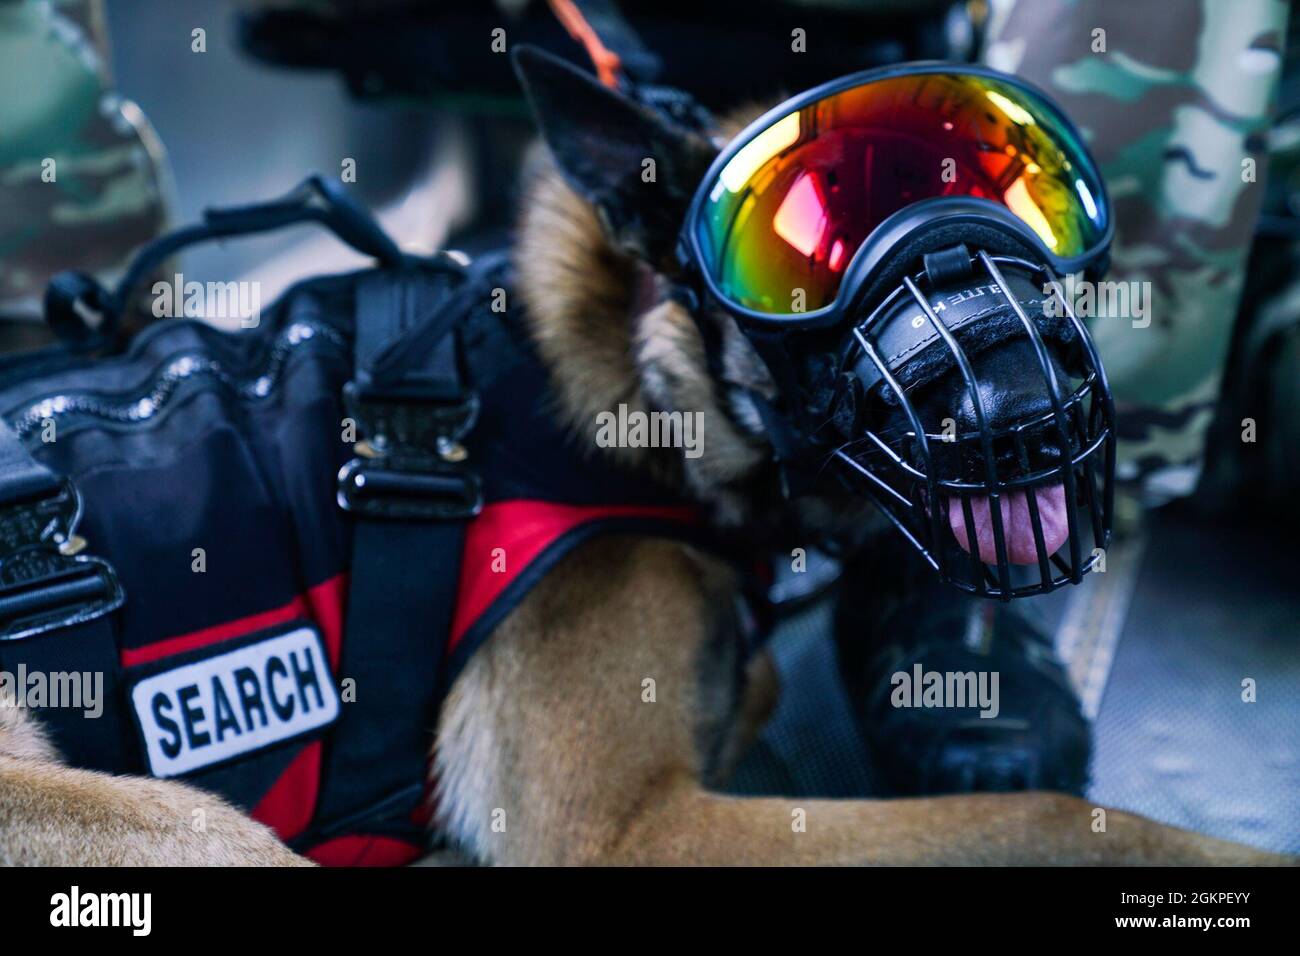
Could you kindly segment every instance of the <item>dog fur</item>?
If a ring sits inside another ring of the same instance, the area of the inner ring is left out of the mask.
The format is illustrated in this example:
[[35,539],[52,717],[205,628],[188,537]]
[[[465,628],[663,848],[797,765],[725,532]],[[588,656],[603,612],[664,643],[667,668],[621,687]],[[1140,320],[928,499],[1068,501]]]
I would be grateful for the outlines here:
[[[759,654],[739,681],[735,571],[684,544],[639,537],[595,539],[572,553],[530,593],[468,664],[444,703],[433,749],[438,823],[475,860],[493,864],[1230,864],[1282,862],[1272,855],[1110,809],[1105,833],[1093,832],[1093,805],[1058,793],[987,794],[899,800],[740,799],[715,793],[772,708],[777,684],[769,659]],[[739,330],[720,317],[724,382],[712,380],[696,319],[662,295],[663,258],[573,188],[547,158],[535,160],[517,245],[519,274],[533,336],[553,375],[559,417],[580,434],[591,436],[596,414],[624,403],[636,410],[704,410],[709,454],[690,461],[672,449],[611,449],[631,467],[651,470],[708,506],[720,524],[816,539],[853,526],[859,536],[879,529],[844,501],[811,501],[794,508],[772,495],[770,456],[757,415],[728,380],[762,392],[772,385]],[[25,713],[0,700],[0,864],[302,864],[265,828],[211,795],[177,782],[106,775],[64,767]],[[642,700],[645,679],[654,680],[654,702]],[[806,815],[806,828],[791,826],[797,809]]]

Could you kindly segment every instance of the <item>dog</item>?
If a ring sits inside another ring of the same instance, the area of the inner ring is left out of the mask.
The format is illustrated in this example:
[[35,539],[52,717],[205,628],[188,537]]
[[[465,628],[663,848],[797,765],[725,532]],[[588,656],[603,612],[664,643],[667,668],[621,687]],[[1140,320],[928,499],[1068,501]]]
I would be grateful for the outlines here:
[[[1085,800],[1054,792],[983,793],[909,799],[801,800],[733,797],[717,792],[772,711],[778,687],[772,662],[764,654],[741,666],[740,572],[719,556],[680,541],[628,535],[594,539],[570,553],[497,628],[489,643],[468,662],[443,704],[431,752],[437,824],[450,840],[482,864],[1251,864],[1281,862],[1280,857],[1109,809],[1099,829],[1097,808]],[[843,551],[862,547],[892,533],[869,505],[847,494],[785,500],[773,471],[762,417],[747,397],[776,388],[749,343],[731,320],[707,310],[695,314],[666,292],[676,266],[673,250],[689,198],[718,149],[754,112],[728,117],[715,139],[686,134],[631,100],[547,59],[520,57],[519,68],[549,150],[530,161],[514,256],[530,334],[551,373],[558,406],[553,411],[597,452],[655,475],[705,506],[718,527],[744,533],[755,548],[834,539]],[[303,865],[269,830],[207,793],[177,781],[116,777],[65,767],[26,713],[0,701],[0,863],[119,865]],[[594,448],[599,415],[623,405],[634,411],[702,411],[707,433],[707,454],[688,457],[679,448]],[[853,598],[883,608],[898,596],[884,591]],[[654,157],[657,173],[653,186],[641,179],[642,159]],[[701,328],[713,328],[714,367]],[[653,701],[642,696],[645,679],[654,680]]]

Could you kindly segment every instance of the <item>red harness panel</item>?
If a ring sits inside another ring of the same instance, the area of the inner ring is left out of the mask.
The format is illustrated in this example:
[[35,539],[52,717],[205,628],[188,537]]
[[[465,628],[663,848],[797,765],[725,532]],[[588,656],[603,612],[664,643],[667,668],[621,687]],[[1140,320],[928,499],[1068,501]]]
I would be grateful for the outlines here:
[[549,549],[571,532],[593,523],[615,519],[643,519],[668,523],[692,524],[698,521],[698,515],[693,508],[676,506],[575,506],[535,500],[507,500],[486,505],[467,528],[456,604],[447,650],[449,655],[468,631],[488,610],[508,586]]
[[[690,526],[699,522],[693,508],[676,506],[576,506],[536,500],[507,500],[486,505],[466,527],[456,605],[443,661],[447,661],[465,636],[490,610],[509,611],[495,607],[511,584],[522,580],[531,567],[538,580],[545,569],[536,564],[585,532],[595,532],[599,525],[624,521],[645,521],[666,526]],[[320,630],[332,670],[337,676],[343,641],[349,575],[341,574],[318,584],[283,605],[186,634],[171,637],[139,649],[122,649],[121,664],[128,669],[231,641],[297,619],[311,620]],[[273,828],[282,839],[290,840],[308,830],[315,812],[321,781],[322,743],[318,740],[306,743],[252,810],[251,816]],[[421,849],[386,837],[357,834],[328,841],[306,850],[309,856],[326,865],[394,865],[412,861]],[[526,593],[526,587],[507,596],[513,607]]]

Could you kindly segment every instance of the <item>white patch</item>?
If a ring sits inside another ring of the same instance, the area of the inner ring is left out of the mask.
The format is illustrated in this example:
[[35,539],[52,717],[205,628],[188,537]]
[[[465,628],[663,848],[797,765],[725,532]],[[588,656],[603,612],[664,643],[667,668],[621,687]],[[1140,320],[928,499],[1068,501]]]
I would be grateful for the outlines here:
[[1248,48],[1238,53],[1238,66],[1244,72],[1250,74],[1269,74],[1279,69],[1281,65],[1281,57],[1277,50],[1258,48]]
[[985,54],[985,60],[986,64],[1003,72],[1012,73],[1016,72],[1026,51],[1026,42],[1024,38],[1016,38],[1012,40],[996,42],[989,45]]
[[232,651],[169,670],[143,679],[132,688],[131,700],[154,777],[173,777],[275,744],[332,723],[339,715],[339,701],[320,636],[312,627],[302,627]]

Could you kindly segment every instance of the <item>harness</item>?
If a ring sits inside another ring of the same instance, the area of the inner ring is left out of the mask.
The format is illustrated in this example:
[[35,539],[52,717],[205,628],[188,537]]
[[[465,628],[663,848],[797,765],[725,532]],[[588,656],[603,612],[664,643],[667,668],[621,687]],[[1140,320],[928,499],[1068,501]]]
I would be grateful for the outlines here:
[[[0,664],[70,765],[115,773],[177,777],[224,796],[321,864],[409,863],[428,847],[429,757],[440,707],[457,674],[537,582],[576,546],[598,534],[699,535],[695,510],[663,487],[587,453],[553,421],[549,380],[510,301],[511,268],[502,254],[471,263],[406,257],[332,183],[314,180],[282,202],[208,214],[206,222],[147,246],[114,294],[77,275],[60,279],[46,303],[54,326],[78,347],[105,346],[134,283],[182,245],[219,235],[240,235],[306,219],[319,220],[378,262],[374,269],[301,282],[266,311],[258,329],[233,335],[187,319],[157,323],[136,337],[124,354],[91,360],[66,349],[4,359],[0,373]],[[102,679],[102,715],[33,700],[35,681],[72,674]],[[102,317],[96,329],[83,322],[88,310]]]

